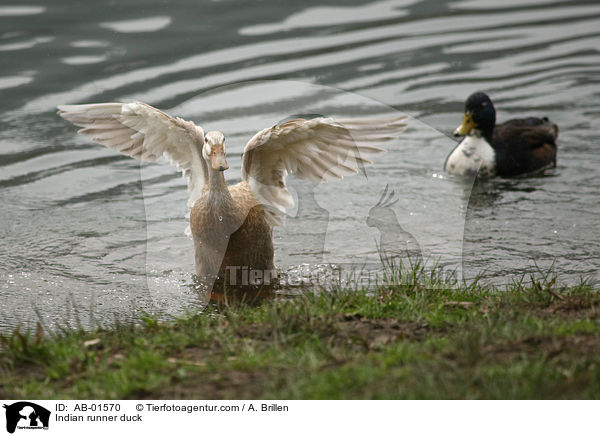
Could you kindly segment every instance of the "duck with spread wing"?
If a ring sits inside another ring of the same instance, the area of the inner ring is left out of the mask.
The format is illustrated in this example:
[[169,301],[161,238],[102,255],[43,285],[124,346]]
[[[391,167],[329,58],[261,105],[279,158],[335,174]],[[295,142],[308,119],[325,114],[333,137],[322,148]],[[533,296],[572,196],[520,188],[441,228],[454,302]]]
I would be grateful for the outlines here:
[[365,156],[383,152],[376,144],[393,139],[405,129],[405,115],[389,119],[371,118],[336,120],[324,117],[292,119],[260,131],[246,145],[243,156],[241,182],[231,186],[226,185],[224,173],[228,168],[224,135],[217,131],[204,132],[202,128],[189,121],[173,117],[143,102],[109,103],[58,106],[59,115],[82,128],[78,132],[96,142],[143,161],[153,161],[162,156],[178,167],[187,179],[189,192],[190,228],[194,243],[196,273],[202,277],[224,277],[228,269],[274,270],[273,226],[281,224],[286,210],[293,206],[293,199],[286,187],[286,176],[291,173],[303,178],[316,182],[338,179],[357,173],[360,167],[372,163]]

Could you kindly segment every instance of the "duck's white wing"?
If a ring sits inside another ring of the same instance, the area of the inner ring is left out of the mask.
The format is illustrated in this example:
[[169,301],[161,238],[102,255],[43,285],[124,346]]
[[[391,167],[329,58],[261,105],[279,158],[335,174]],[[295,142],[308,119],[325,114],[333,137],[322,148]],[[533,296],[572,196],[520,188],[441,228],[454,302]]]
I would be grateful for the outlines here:
[[357,173],[360,167],[371,163],[367,156],[385,151],[375,145],[394,138],[406,128],[405,116],[388,119],[346,119],[334,120],[330,118],[320,117],[307,120],[300,118],[291,120],[260,131],[249,141],[245,148],[242,165],[242,178],[249,183],[253,192],[265,207],[272,225],[280,224],[285,210],[293,206],[293,200],[286,187],[285,178],[287,174],[294,173],[298,176],[315,182],[326,181]]
[[204,139],[204,131],[192,122],[173,117],[153,107],[141,102],[132,103],[108,103],[58,106],[60,116],[81,127],[78,133],[87,136],[93,141],[111,148],[131,157],[151,162],[162,156],[177,166],[187,179],[190,195],[188,203],[190,207],[200,194],[202,186],[207,182],[207,166],[201,155]]

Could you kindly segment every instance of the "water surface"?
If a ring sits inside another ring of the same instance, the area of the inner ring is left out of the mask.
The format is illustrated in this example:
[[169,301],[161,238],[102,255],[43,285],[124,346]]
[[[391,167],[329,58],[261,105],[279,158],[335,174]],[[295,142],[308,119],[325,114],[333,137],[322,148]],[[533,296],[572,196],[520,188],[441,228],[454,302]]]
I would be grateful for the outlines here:
[[[240,155],[247,140],[257,131],[295,113],[319,113],[334,117],[402,113],[410,115],[410,128],[362,175],[319,186],[291,178],[290,184],[298,205],[275,234],[276,264],[294,276],[330,263],[344,267],[377,264],[377,245],[409,233],[416,240],[426,260],[459,270],[467,279],[482,273],[489,282],[504,284],[552,266],[563,282],[574,283],[583,278],[599,279],[598,128],[600,85],[600,5],[595,2],[512,1],[499,3],[482,0],[432,1],[261,2],[211,1],[88,3],[60,0],[49,3],[4,4],[0,9],[0,50],[2,59],[0,113],[0,233],[0,330],[33,323],[39,318],[46,324],[83,322],[135,316],[139,308],[178,314],[198,303],[197,293],[189,287],[193,265],[190,239],[182,233],[186,225],[186,187],[183,179],[165,162],[143,165],[76,136],[74,128],[54,114],[57,104],[141,100],[228,136],[229,182],[240,181]],[[455,141],[447,136],[460,121],[464,99],[474,90],[485,90],[493,97],[500,119],[545,114],[560,126],[558,167],[544,176],[489,181],[475,185],[444,175],[440,167]],[[391,227],[369,226],[368,219],[387,185],[395,191]]]

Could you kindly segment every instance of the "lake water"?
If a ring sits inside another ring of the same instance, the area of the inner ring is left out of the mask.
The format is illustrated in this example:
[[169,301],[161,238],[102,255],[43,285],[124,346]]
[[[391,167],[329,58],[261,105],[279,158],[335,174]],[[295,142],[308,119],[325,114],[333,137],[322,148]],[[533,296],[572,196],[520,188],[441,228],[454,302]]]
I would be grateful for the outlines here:
[[[377,265],[377,247],[412,237],[429,266],[435,262],[469,279],[477,275],[500,286],[531,273],[539,275],[552,267],[564,284],[599,280],[599,227],[600,3],[586,2],[456,0],[451,2],[418,0],[322,2],[163,1],[87,2],[56,0],[52,2],[4,2],[0,9],[0,190],[2,205],[0,212],[0,330],[33,325],[38,319],[49,326],[135,317],[139,309],[176,315],[200,303],[190,284],[193,270],[192,241],[184,235],[187,195],[185,182],[166,161],[144,165],[76,136],[76,129],[55,114],[57,104],[141,100],[227,136],[230,183],[239,181],[242,149],[254,132],[296,113],[316,113],[334,117],[404,113],[410,116],[408,131],[384,146],[389,150],[361,175],[317,186],[290,177],[289,184],[298,204],[275,234],[275,262],[292,282],[307,275]],[[493,180],[476,184],[444,175],[440,168],[456,141],[449,135],[460,122],[465,98],[478,89],[490,93],[501,121],[513,117],[546,115],[560,126],[558,167],[543,176]],[[384,226],[374,224],[375,208],[386,188],[395,195],[384,208]]]

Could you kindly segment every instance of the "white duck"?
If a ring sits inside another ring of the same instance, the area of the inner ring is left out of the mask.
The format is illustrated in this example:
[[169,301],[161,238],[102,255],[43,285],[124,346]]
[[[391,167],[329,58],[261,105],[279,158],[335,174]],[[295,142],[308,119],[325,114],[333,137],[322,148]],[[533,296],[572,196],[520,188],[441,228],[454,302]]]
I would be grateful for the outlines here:
[[286,187],[285,178],[290,173],[317,182],[330,180],[357,173],[359,166],[372,163],[363,156],[385,151],[371,144],[392,139],[405,129],[404,116],[388,119],[352,119],[335,121],[329,118],[293,119],[260,131],[245,146],[242,164],[242,182],[228,187],[223,172],[229,168],[226,159],[224,135],[216,130],[206,133],[192,122],[173,117],[149,105],[139,102],[127,103],[110,103],[58,106],[60,116],[83,128],[78,132],[90,137],[93,141],[117,150],[126,155],[146,161],[154,161],[162,155],[178,167],[187,179],[189,192],[190,227],[194,242],[196,273],[202,277],[225,277],[226,272],[245,270],[274,271],[272,227],[281,223],[286,209],[293,207],[293,200]]

